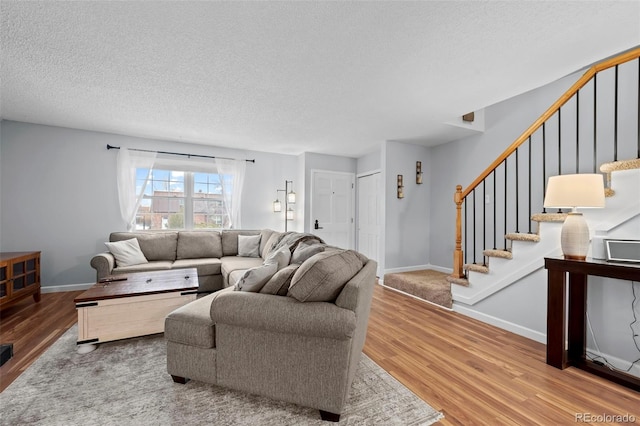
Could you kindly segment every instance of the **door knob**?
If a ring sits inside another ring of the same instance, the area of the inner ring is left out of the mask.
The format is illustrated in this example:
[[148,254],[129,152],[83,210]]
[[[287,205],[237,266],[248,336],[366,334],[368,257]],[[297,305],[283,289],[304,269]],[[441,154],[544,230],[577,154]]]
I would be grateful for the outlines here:
[[318,220],[315,220],[314,227],[314,229],[323,229],[323,228],[319,226]]

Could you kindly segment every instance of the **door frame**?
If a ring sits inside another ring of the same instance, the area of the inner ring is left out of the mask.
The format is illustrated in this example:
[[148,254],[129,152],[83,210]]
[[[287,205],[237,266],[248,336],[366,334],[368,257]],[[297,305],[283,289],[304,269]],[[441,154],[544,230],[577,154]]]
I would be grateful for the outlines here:
[[352,185],[351,196],[351,206],[350,213],[351,217],[350,234],[350,248],[355,248],[356,244],[355,237],[355,224],[356,220],[355,213],[355,207],[356,201],[355,192],[356,174],[352,172],[342,172],[330,170],[318,169],[310,169],[310,186],[309,229],[310,233],[313,233],[314,228],[313,217],[313,208],[315,175],[319,173],[324,173],[345,176],[350,176]]
[[[384,199],[384,174],[382,169],[375,169],[368,171],[356,174],[356,191],[359,191],[359,178],[361,178],[372,175],[377,174],[379,175],[379,182],[381,185],[380,198],[380,202],[378,216],[379,221],[378,228],[378,232],[379,240],[377,258],[378,268],[377,275],[380,276],[383,255],[384,255],[382,242],[384,235]],[[357,209],[355,213],[356,231],[355,229],[356,234],[358,233],[359,223],[358,225],[359,209],[360,207],[358,202],[359,196],[356,199]],[[355,234],[356,250],[360,250],[356,243],[359,241],[359,236]]]

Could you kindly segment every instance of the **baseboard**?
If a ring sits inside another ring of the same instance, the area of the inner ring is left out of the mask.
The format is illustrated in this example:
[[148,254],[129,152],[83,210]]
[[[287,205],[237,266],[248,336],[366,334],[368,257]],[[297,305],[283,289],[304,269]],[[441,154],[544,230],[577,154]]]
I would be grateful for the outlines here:
[[[587,351],[590,357],[593,358],[595,354],[599,354],[603,358],[605,358],[607,362],[614,366],[616,370],[624,372],[640,378],[640,364],[637,363],[632,366],[629,372],[624,371],[630,366],[631,362],[627,360],[622,359],[606,353],[599,352],[595,349],[587,347]],[[604,361],[602,359],[598,358],[600,361]]]
[[382,280],[380,280],[379,284],[386,289],[388,289],[397,292],[415,299],[420,301],[445,310],[449,311],[453,311],[453,309],[449,308],[443,306],[424,299],[420,298],[416,296],[397,289],[392,287],[387,286],[383,284]]
[[422,265],[417,265],[397,268],[385,269],[384,274],[391,273],[396,273],[409,272],[428,269],[446,273],[452,273],[452,268],[446,268],[435,265],[427,264]]
[[41,287],[41,293],[52,293],[63,292],[74,291],[87,290],[96,283],[81,283],[79,284],[73,284],[57,286],[45,286]]
[[451,274],[453,273],[453,269],[451,268],[439,266],[437,265],[429,264],[428,270],[429,269],[449,274]]
[[464,315],[478,320],[497,327],[514,333],[541,343],[546,344],[546,334],[516,324],[478,311],[471,309],[459,303],[454,300],[453,311],[460,313]]

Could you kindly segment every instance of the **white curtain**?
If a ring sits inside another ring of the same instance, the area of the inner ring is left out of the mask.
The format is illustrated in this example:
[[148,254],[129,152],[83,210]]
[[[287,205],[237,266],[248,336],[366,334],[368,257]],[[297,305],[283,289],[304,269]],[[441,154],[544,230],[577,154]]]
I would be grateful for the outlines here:
[[246,167],[246,161],[242,160],[231,160],[216,158],[215,162],[222,188],[222,192],[224,208],[228,219],[228,228],[241,229],[241,220],[240,216],[241,206],[241,199]]
[[[128,231],[134,230],[136,213],[141,202],[156,158],[156,152],[131,151],[126,148],[120,148],[117,160],[117,184],[121,215],[126,225]],[[148,173],[142,186],[139,191],[136,191],[136,168],[148,169]]]

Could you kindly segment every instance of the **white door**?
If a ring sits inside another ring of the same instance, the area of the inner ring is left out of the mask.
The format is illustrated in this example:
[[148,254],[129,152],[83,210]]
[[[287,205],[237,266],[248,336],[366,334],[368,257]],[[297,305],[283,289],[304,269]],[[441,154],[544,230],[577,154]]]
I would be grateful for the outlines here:
[[327,244],[333,245],[343,248],[353,248],[354,222],[354,185],[355,175],[351,173],[343,173],[312,170],[311,205],[311,217],[310,232],[324,239]]
[[380,172],[369,175],[358,177],[358,198],[357,231],[357,248],[359,252],[371,259],[378,260],[379,256],[380,222],[380,209],[381,205],[380,198],[381,191],[379,186],[380,184]]

